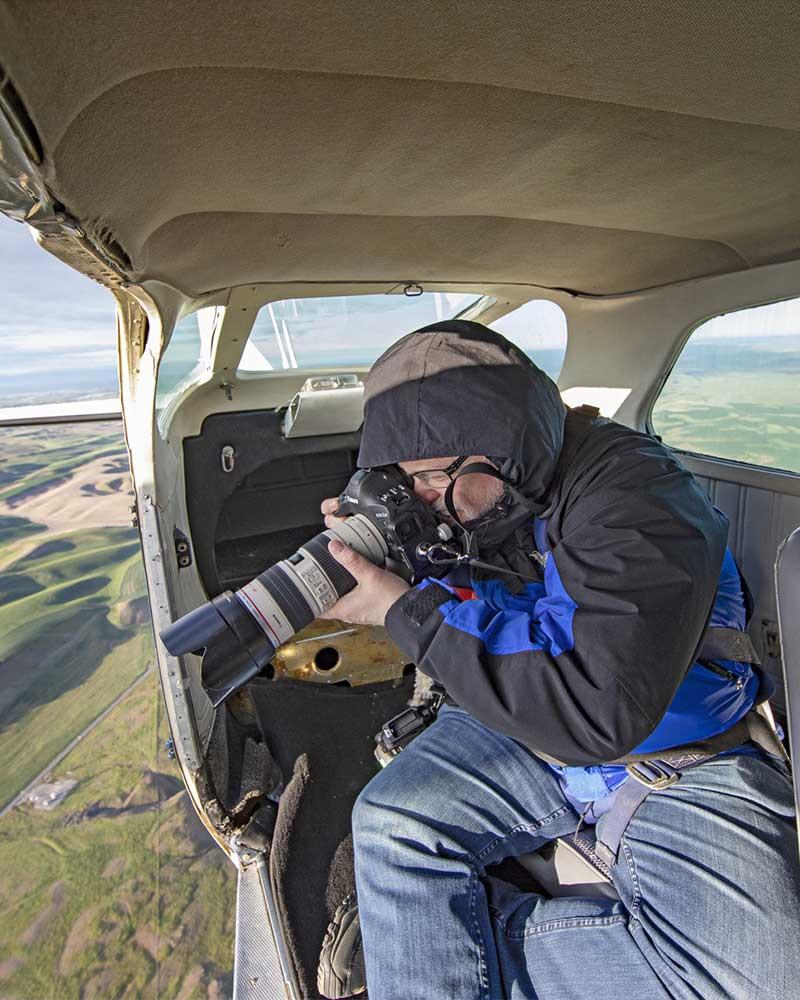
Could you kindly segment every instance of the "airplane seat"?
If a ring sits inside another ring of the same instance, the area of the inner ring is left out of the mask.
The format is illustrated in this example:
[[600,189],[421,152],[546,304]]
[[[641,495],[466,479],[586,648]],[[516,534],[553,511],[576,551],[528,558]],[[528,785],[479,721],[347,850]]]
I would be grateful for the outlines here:
[[[788,736],[791,755],[795,755],[800,747],[800,527],[798,527],[779,545],[775,567],[775,582],[779,633],[782,656]],[[800,833],[800,775],[794,767],[793,780],[796,812],[798,816],[798,829]]]
[[593,853],[594,833],[591,828],[584,828],[580,834],[558,838],[538,851],[517,857],[516,861],[533,879],[537,886],[549,897],[585,897],[603,899],[619,899],[618,895],[610,876],[610,871],[599,858],[590,859]]

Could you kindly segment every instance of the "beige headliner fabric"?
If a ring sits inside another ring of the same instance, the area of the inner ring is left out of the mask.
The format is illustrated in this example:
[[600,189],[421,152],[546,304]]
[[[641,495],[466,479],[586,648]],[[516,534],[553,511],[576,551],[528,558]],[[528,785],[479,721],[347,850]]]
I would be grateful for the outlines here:
[[[393,281],[398,274],[415,281],[529,282],[534,254],[537,285],[560,288],[567,274],[573,286],[594,294],[627,285],[633,274],[641,287],[687,278],[697,273],[724,273],[740,266],[738,257],[723,245],[603,229],[491,217],[414,217],[319,215],[273,215],[216,213],[185,216],[167,223],[147,242],[148,274],[162,280],[173,279],[186,288],[263,281],[265,273],[271,281],[338,280],[344,268],[364,281]],[[248,253],[231,255],[229,248],[241,241]],[[170,262],[163,274],[158,268],[161,261]]]
[[773,0],[759,4],[672,2],[494,3],[386,4],[357,1],[290,5],[139,2],[130,4],[0,1],[0,60],[11,75],[44,139],[50,186],[83,222],[110,230],[130,255],[140,279],[156,277],[193,294],[239,282],[266,280],[416,279],[521,281],[604,294],[800,256],[800,17],[794,4]]

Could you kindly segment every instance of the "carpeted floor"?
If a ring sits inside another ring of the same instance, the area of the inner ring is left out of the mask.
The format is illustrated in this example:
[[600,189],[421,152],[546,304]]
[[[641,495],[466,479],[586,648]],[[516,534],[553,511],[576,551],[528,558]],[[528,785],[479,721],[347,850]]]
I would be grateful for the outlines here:
[[349,688],[286,680],[274,681],[258,679],[248,686],[264,736],[283,773],[286,787],[281,797],[271,856],[271,869],[276,895],[297,971],[301,996],[316,999],[316,970],[322,939],[329,920],[341,899],[354,889],[350,815],[357,794],[379,768],[373,757],[374,739],[383,722],[403,709],[413,690],[413,677],[400,682]]

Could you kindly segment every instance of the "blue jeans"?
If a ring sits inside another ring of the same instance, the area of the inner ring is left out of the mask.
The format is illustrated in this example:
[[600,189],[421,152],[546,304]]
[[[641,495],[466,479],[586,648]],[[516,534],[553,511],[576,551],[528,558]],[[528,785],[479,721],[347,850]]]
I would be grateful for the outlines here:
[[783,1000],[800,995],[800,878],[791,784],[784,764],[765,754],[721,756],[686,772],[675,785],[648,796],[628,827],[613,874],[619,900],[541,897],[487,876],[484,868],[505,858],[536,850],[553,838],[575,831],[579,816],[566,801],[552,771],[516,741],[492,731],[461,709],[445,707],[436,722],[367,785],[356,803],[353,818],[357,886],[370,1000],[496,1000],[502,998],[650,1000],[716,998]]

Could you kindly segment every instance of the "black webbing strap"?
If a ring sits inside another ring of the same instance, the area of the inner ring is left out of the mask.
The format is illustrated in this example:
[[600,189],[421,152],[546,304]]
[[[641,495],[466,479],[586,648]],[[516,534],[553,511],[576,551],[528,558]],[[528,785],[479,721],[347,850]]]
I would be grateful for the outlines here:
[[702,660],[727,660],[751,663],[761,665],[748,633],[738,629],[714,626],[708,628],[704,636],[698,656]]
[[[786,752],[776,734],[761,714],[752,709],[745,717],[728,730],[694,747],[686,747],[674,752],[668,752],[657,759],[643,759],[626,763],[629,778],[618,790],[609,811],[602,816],[596,828],[597,838],[594,850],[604,865],[611,867],[615,864],[622,837],[641,803],[651,794],[668,787],[676,782],[683,772],[749,740],[770,754],[788,760]],[[699,750],[701,746],[712,748],[706,752]]]
[[456,524],[463,526],[459,518],[453,501],[453,496],[456,480],[464,475],[477,472],[499,480],[505,483],[506,480],[495,467],[485,462],[474,462],[458,470],[458,475],[452,478],[445,493],[444,500],[446,508]]
[[631,753],[606,763],[613,764],[638,764],[644,762],[658,761],[673,757],[677,758],[689,755],[706,759],[722,752],[732,749],[748,739],[750,734],[746,717],[724,731],[707,739],[671,748],[661,754],[647,753]]
[[634,780],[627,780],[618,790],[610,810],[601,817],[598,826],[602,825],[602,829],[597,828],[597,839],[594,846],[594,851],[607,868],[612,868],[616,862],[620,843],[625,832],[640,804],[655,790]]

